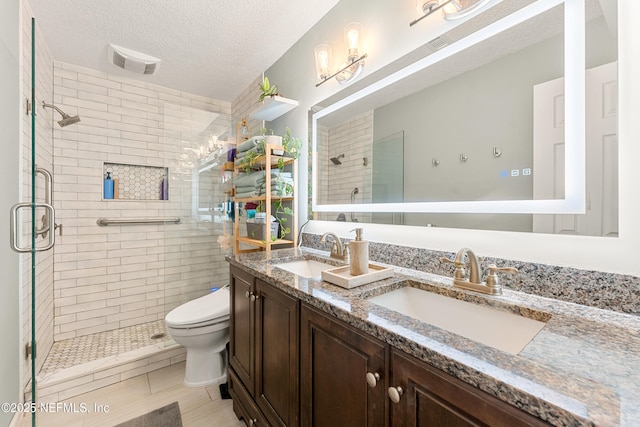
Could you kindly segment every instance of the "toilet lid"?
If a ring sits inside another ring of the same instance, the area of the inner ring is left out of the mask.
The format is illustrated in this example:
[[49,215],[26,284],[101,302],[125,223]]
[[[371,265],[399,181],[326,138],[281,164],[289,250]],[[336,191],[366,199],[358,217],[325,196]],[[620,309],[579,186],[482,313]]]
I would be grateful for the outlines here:
[[170,311],[165,318],[166,322],[171,325],[188,325],[200,323],[212,320],[221,317],[228,317],[230,310],[229,288],[223,288],[216,291],[183,304]]

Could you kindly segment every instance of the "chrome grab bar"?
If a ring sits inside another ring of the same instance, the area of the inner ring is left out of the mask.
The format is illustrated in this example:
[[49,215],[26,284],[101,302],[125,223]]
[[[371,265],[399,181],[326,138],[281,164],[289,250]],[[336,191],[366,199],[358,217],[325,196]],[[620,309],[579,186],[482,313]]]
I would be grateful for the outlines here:
[[98,218],[97,223],[99,226],[118,225],[132,225],[155,224],[178,224],[182,223],[181,217],[174,217],[172,218],[136,218],[120,219]]

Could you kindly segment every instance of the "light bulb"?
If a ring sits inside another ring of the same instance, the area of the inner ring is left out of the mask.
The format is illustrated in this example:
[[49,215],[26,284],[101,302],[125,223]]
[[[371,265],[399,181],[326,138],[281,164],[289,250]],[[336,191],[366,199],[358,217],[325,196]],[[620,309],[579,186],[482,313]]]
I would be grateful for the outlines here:
[[327,71],[328,65],[328,56],[327,52],[323,50],[319,52],[318,57],[320,61],[320,66],[323,73]]
[[344,30],[345,40],[348,50],[348,60],[352,62],[360,56],[358,51],[359,39],[362,34],[363,28],[361,24],[356,22],[352,22],[346,26]]
[[357,30],[356,29],[352,29],[348,31],[347,36],[349,45],[349,49],[357,49],[358,47],[358,39],[359,35]]
[[322,79],[326,79],[331,73],[332,64],[331,63],[332,60],[331,55],[331,49],[330,45],[326,44],[322,44],[315,47],[316,71],[318,78]]

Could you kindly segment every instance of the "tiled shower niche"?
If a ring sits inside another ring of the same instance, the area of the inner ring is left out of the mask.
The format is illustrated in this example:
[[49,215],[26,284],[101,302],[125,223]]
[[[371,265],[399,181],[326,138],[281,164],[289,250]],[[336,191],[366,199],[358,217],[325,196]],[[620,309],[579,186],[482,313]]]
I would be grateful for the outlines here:
[[[103,166],[103,180],[110,171],[112,179],[117,180],[114,184],[117,189],[114,188],[114,200],[162,200],[161,193],[162,182],[163,176],[167,182],[169,178],[168,167],[159,167],[139,165],[115,163],[107,163],[105,162]],[[171,191],[169,187],[168,195]],[[168,196],[164,199],[168,200]]]

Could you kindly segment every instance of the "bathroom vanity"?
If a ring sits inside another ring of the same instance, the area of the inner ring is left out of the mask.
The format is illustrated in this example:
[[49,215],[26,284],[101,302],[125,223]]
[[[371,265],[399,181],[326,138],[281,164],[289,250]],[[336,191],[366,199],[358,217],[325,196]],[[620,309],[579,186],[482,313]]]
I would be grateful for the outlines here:
[[[335,268],[336,261],[329,259],[326,252],[300,248],[229,256],[231,290],[230,383],[234,412],[249,425],[342,425],[401,426],[411,425],[502,426],[583,425],[630,426],[640,424],[640,410],[633,403],[640,394],[640,387],[633,378],[640,366],[637,355],[640,351],[640,322],[636,317],[506,290],[499,296],[487,296],[454,289],[449,278],[396,267],[394,277],[352,289],[344,289],[322,281],[317,272],[296,274],[279,267],[291,261],[314,260]],[[405,287],[410,287],[544,322],[544,326],[521,351],[510,352],[461,336],[372,302],[377,297]]]

